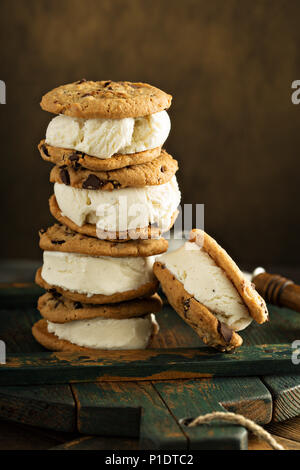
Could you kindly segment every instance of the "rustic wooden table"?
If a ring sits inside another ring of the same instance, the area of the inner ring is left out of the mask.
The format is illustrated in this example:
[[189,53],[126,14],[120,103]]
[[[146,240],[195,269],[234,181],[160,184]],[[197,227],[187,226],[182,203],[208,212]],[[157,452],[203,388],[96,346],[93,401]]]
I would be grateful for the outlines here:
[[[0,420],[0,450],[44,450],[48,449],[81,450],[91,449],[104,450],[109,450],[113,449],[122,450],[138,450],[138,439],[97,437],[93,436],[84,436],[77,434],[60,433],[23,425]],[[288,450],[300,450],[300,417],[296,417],[283,423],[272,424],[265,427],[273,436],[276,440]],[[249,435],[249,450],[270,450],[269,446],[254,436]]]
[[[29,426],[0,419],[0,450],[6,449],[11,450],[24,449],[28,450],[53,449],[64,449],[68,450],[77,449],[101,449],[106,450],[117,449],[138,450],[138,440],[130,438],[112,438],[97,436],[92,436],[73,433],[67,433],[48,430]],[[280,443],[287,449],[300,449],[300,416],[278,423],[272,423],[264,426],[276,439]],[[0,282],[29,282],[33,280],[34,271],[40,263],[31,261],[8,261],[0,261]],[[300,269],[284,268],[274,268],[266,267],[271,271],[280,273],[300,283]],[[265,443],[250,435],[249,438],[249,449],[256,450],[266,450],[270,448]],[[289,400],[297,399],[291,395]]]

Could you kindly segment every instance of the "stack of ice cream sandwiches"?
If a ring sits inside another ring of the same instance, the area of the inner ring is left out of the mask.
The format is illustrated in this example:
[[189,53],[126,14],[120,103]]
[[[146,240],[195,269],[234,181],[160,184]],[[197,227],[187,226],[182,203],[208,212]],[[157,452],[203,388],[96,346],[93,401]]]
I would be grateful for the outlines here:
[[34,324],[32,331],[37,341],[50,350],[91,351],[102,349],[142,349],[148,346],[158,328],[155,315],[161,308],[162,302],[157,293],[158,283],[153,273],[153,264],[156,256],[165,252],[169,244],[161,235],[171,228],[176,218],[180,195],[175,174],[179,165],[162,147],[170,132],[170,121],[167,111],[171,103],[171,96],[152,86],[141,83],[82,80],[53,89],[42,98],[41,108],[56,115],[47,126],[46,138],[38,146],[43,159],[54,164],[49,178],[54,185],[54,193],[50,199],[50,210],[57,223],[46,230],[40,230],[40,246],[43,251],[43,266],[37,271],[36,282],[48,291],[38,300],[38,308],[43,318]]

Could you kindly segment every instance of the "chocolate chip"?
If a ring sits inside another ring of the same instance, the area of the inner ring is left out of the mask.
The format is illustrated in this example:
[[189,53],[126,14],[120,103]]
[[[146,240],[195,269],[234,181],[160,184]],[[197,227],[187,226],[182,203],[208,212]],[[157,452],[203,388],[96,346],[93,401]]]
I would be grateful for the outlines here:
[[108,81],[104,83],[103,87],[107,87],[111,82],[112,81]]
[[82,188],[87,189],[92,189],[96,190],[100,188],[103,184],[99,178],[95,175],[94,174],[90,174],[87,179],[83,182],[82,187]]
[[74,302],[74,309],[79,309],[83,308],[82,304],[80,303],[82,302],[76,301],[78,302]]
[[62,296],[63,295],[58,292],[57,291],[55,288],[51,288],[47,291],[52,294],[52,296],[56,299]]
[[71,162],[74,169],[76,171],[81,168],[81,165],[78,163],[79,157],[77,153],[72,153],[74,154],[71,154],[68,158],[70,162]]
[[135,84],[129,84],[130,87],[136,89],[143,87],[141,86],[143,85]]
[[67,170],[63,168],[63,169],[60,170],[60,177],[62,182],[66,185],[70,185],[70,178],[69,174]]
[[56,245],[60,245],[66,242],[65,241],[65,240],[51,240],[51,243],[55,245],[58,244]]
[[88,81],[84,78],[76,82],[76,84],[80,84],[85,82]]
[[185,312],[187,312],[189,310],[190,306],[190,301],[191,299],[189,298],[183,301],[183,307]]
[[161,166],[161,167],[160,171],[164,173],[166,171],[166,167],[165,166]]
[[47,148],[45,144],[43,144],[41,148],[44,154],[49,157],[49,154]]
[[68,157],[69,161],[74,162],[78,161],[79,160],[79,156],[75,153],[72,154]]
[[83,95],[82,94],[82,98],[90,96],[93,96],[92,93],[87,93]]
[[218,332],[223,338],[226,343],[230,343],[232,336],[233,332],[225,323],[218,321],[218,326],[217,328]]

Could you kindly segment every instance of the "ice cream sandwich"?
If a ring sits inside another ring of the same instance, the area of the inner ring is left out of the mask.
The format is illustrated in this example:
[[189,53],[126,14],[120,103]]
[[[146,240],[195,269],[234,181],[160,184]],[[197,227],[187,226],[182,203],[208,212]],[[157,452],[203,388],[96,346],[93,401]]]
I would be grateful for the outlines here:
[[44,250],[42,267],[38,269],[36,276],[36,283],[48,290],[54,288],[66,297],[72,300],[87,303],[98,304],[115,303],[151,295],[157,290],[158,283],[153,274],[152,266],[156,255],[165,251],[168,245],[166,240],[162,239],[154,240],[132,240],[125,244],[119,244],[85,236],[77,233],[62,225],[57,224],[44,231],[40,231],[40,247]]
[[48,349],[53,350],[78,351],[89,350],[93,351],[104,349],[143,349],[147,347],[158,330],[158,326],[154,314],[161,310],[162,302],[157,293],[151,297],[115,304],[98,305],[75,302],[65,298],[53,289],[39,298],[38,308],[43,318],[33,325],[32,332],[38,342]]
[[244,329],[254,320],[260,324],[265,322],[268,318],[268,312],[265,302],[255,289],[254,285],[249,282],[232,259],[227,253],[215,240],[202,230],[193,229],[190,234],[190,240],[177,250],[160,256],[158,261],[154,265],[154,272],[169,302],[176,311],[197,333],[206,344],[222,351],[229,351],[241,345],[243,340],[237,332]]

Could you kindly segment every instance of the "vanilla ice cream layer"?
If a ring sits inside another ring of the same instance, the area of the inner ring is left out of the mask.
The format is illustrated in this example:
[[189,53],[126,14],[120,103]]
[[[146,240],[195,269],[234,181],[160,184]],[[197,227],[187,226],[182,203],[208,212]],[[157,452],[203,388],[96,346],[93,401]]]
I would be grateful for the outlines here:
[[170,226],[173,214],[176,210],[180,202],[180,193],[175,175],[169,182],[161,185],[146,186],[139,188],[126,188],[109,191],[99,190],[80,189],[58,183],[54,183],[54,191],[58,205],[63,215],[72,220],[76,225],[81,226],[85,223],[96,224],[98,229],[108,231],[123,231],[146,227],[150,224],[156,224],[161,228],[166,229]]
[[169,271],[183,284],[185,290],[206,307],[222,322],[232,329],[238,331],[244,329],[251,323],[252,319],[247,308],[235,287],[226,274],[214,261],[207,252],[200,248],[196,243],[186,242],[182,247],[175,251],[160,256],[159,261],[164,264]]
[[153,331],[153,324],[155,321],[155,317],[152,313],[144,317],[125,319],[109,319],[97,318],[85,320],[77,320],[65,323],[59,324],[48,321],[48,331],[55,334],[59,338],[70,342],[77,345],[89,348],[102,349],[146,349],[151,335]]
[[155,148],[163,145],[169,134],[171,125],[167,111],[162,111],[148,116],[135,118],[113,119],[87,119],[77,118],[61,115],[57,116],[50,121],[46,133],[46,143],[52,146],[77,150],[96,157],[103,159],[109,158],[116,153],[125,154],[130,154]]
[[57,286],[70,291],[85,294],[89,296],[96,294],[111,295],[120,292],[137,289],[144,284],[154,280],[152,268],[153,267],[154,257],[127,257],[123,258],[107,257],[96,257],[73,253],[50,251],[44,251],[43,260],[43,265],[41,275],[46,282],[52,285]]

